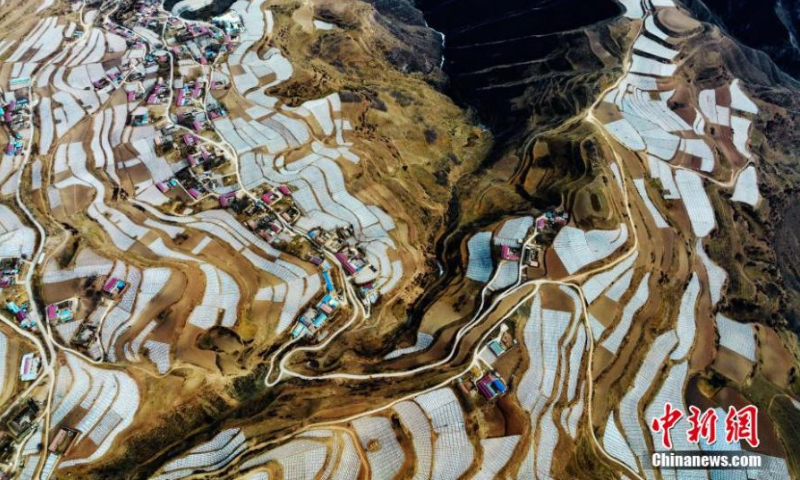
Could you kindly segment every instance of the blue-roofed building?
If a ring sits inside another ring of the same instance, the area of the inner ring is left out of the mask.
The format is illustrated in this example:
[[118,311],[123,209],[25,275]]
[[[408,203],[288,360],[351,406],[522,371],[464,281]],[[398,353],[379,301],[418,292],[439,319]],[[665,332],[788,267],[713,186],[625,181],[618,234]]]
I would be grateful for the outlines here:
[[487,400],[491,400],[498,396],[507,393],[507,387],[500,377],[492,373],[488,373],[474,383],[479,391]]
[[326,289],[326,291],[330,293],[335,291],[334,290],[334,286],[328,270],[327,269],[323,269],[322,274],[325,281]]
[[338,299],[330,294],[326,294],[321,301],[317,304],[317,308],[328,315],[332,315],[339,305]]
[[327,314],[323,313],[325,312],[320,312],[314,320],[313,323],[314,327],[318,328],[322,326],[328,318]]
[[298,338],[307,334],[308,332],[307,328],[302,323],[298,323],[293,329],[291,333],[292,337],[294,338]]
[[507,390],[506,386],[502,380],[503,379],[497,378],[492,381],[492,389],[499,394],[505,394]]
[[488,345],[491,351],[498,357],[502,355],[506,350],[501,343],[496,340],[492,340]]

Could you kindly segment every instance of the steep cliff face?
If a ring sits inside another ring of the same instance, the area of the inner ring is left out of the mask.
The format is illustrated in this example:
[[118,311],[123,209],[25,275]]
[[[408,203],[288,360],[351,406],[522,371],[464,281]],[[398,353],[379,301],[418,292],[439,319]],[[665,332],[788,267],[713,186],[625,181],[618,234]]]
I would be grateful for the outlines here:
[[[779,300],[778,308],[771,316],[771,320],[787,326],[796,333],[800,333],[800,225],[798,221],[800,210],[800,136],[800,102],[797,89],[771,87],[761,87],[755,91],[759,98],[778,107],[761,114],[756,123],[757,133],[753,139],[764,176],[763,193],[770,206],[770,215],[760,218],[764,229],[768,232],[769,249],[777,269],[773,269],[771,277],[778,288],[773,290],[773,284],[764,284],[765,294]],[[758,321],[765,317],[756,317],[753,321]]]
[[382,51],[390,63],[403,72],[423,75],[427,81],[451,96],[464,107],[474,109],[480,121],[491,130],[497,142],[491,161],[499,159],[505,152],[519,148],[530,135],[555,127],[584,109],[620,72],[622,46],[627,32],[619,4],[613,0],[596,1],[589,10],[575,0],[541,1],[501,0],[488,8],[480,1],[455,2],[439,0],[363,0],[374,8],[376,21],[392,35],[391,39],[381,38]]
[[439,63],[443,53],[443,45],[441,35],[427,27],[425,19],[421,11],[417,9],[411,0],[364,0],[375,8],[377,21],[384,27],[399,41],[398,45],[393,45],[386,50],[386,57],[390,63],[405,73],[420,73],[429,77],[429,81],[441,85],[443,80]]
[[525,137],[529,130],[537,130],[560,123],[590,102],[608,76],[614,76],[620,44],[608,22],[620,14],[619,5],[611,0],[595,1],[589,9],[581,1],[569,0],[550,1],[504,0],[493,2],[489,9],[485,2],[474,0],[465,1],[417,0],[430,25],[445,35],[444,69],[451,81],[449,92],[462,103],[475,107],[483,123],[491,129],[500,142]]
[[781,69],[796,78],[800,78],[800,45],[798,41],[798,26],[800,26],[800,1],[796,0],[685,0],[686,6],[692,10],[700,20],[716,23],[734,37],[750,48],[761,50],[770,56]]

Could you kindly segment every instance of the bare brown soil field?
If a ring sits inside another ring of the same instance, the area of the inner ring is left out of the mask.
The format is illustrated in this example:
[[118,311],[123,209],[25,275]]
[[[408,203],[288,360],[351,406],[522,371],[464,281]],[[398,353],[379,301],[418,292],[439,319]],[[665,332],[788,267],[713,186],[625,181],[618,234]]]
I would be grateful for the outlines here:
[[[695,326],[696,326],[694,343],[696,346],[692,351],[690,355],[690,370],[695,372],[702,371],[711,363],[714,358],[714,347],[716,339],[716,334],[713,320],[714,316],[712,310],[710,296],[706,295],[700,295],[695,311]],[[696,260],[695,272],[700,272],[705,270],[698,267]],[[705,282],[701,276],[702,285],[708,286],[706,278]]]
[[782,340],[771,328],[757,327],[758,361],[759,372],[768,380],[775,385],[782,388],[788,387],[791,374],[795,360],[785,347]]
[[11,329],[4,324],[0,326],[0,332],[6,336],[6,342],[7,348],[4,360],[5,364],[5,377],[0,387],[0,406],[4,406],[16,399],[17,393],[29,384],[20,381],[18,373],[22,356],[30,352],[36,352],[34,345],[27,340],[20,337]]
[[749,360],[734,352],[724,347],[717,349],[717,353],[711,366],[714,370],[733,381],[740,384],[744,382],[754,369],[754,365]]
[[696,32],[701,26],[700,22],[685,14],[681,9],[675,8],[666,8],[658,11],[656,15],[656,19],[661,27],[665,28],[668,32],[676,36],[682,36]]
[[[470,311],[476,306],[478,298],[477,294],[477,287],[466,281],[466,285],[461,288],[451,287],[448,292],[444,293],[440,301],[433,304],[426,314],[420,326],[420,330],[430,334],[434,334],[450,325],[463,319],[465,314]],[[463,303],[459,300],[463,299]]]

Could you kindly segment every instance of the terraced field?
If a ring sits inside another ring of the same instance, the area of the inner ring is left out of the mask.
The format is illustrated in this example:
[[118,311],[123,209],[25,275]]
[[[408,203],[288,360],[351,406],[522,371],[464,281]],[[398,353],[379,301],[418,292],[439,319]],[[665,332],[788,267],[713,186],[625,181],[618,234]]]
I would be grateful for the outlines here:
[[[0,470],[17,478],[424,479],[721,478],[731,471],[658,469],[647,458],[662,448],[652,425],[667,403],[688,412],[691,405],[720,412],[751,403],[759,408],[759,446],[735,442],[727,449],[757,455],[764,468],[737,472],[735,478],[784,479],[797,477],[798,343],[782,317],[788,309],[767,220],[779,207],[776,148],[763,130],[767,117],[789,113],[774,99],[799,93],[788,86],[757,84],[727,63],[740,47],[715,25],[698,21],[693,11],[675,0],[600,2],[592,12],[572,2],[508,2],[479,21],[467,11],[481,6],[422,2],[420,12],[405,2],[242,0],[219,6],[202,1],[115,0],[95,2],[0,0],[0,144],[6,145],[0,164],[0,432]],[[720,445],[688,442],[684,418],[673,429],[676,450],[715,452]],[[708,55],[709,45],[723,45],[727,55]],[[760,311],[775,312],[769,321],[752,322]],[[426,26],[424,17],[445,30],[441,37]],[[535,38],[537,51],[514,49]],[[431,63],[430,53],[442,51],[445,60]]]

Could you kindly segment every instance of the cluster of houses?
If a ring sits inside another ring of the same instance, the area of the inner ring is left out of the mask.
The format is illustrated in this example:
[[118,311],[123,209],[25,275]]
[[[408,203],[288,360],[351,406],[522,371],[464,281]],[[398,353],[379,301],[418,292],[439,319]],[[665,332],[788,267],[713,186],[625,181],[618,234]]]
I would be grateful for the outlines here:
[[[266,241],[272,243],[283,236],[282,241],[291,240],[291,235],[288,236],[282,235],[284,232],[284,228],[282,224],[271,211],[258,216],[255,216],[246,222],[247,227]],[[221,196],[219,200],[221,206],[225,206],[228,202],[230,194]]]
[[[0,465],[4,466],[14,464],[15,456],[31,439],[31,433],[40,428],[41,416],[43,412],[42,405],[32,398],[27,399],[11,409],[0,427]],[[49,444],[48,451],[54,455],[64,455],[80,435],[79,431],[67,428],[60,428]],[[0,480],[5,480],[13,478],[13,470],[0,471]]]
[[0,124],[4,125],[10,133],[9,138],[9,142],[4,149],[4,154],[8,156],[14,156],[20,154],[24,147],[23,145],[21,131],[30,127],[31,121],[31,114],[29,102],[26,90],[8,91],[4,97],[0,98]]
[[318,244],[330,251],[337,252],[333,254],[342,266],[346,275],[352,278],[358,285],[368,285],[375,279],[378,273],[358,246],[352,224],[335,230],[325,230],[317,228],[309,232],[308,236]]
[[9,79],[9,91],[14,91],[28,89],[31,84],[31,77],[27,76],[22,77],[17,77]]
[[341,264],[345,272],[348,276],[353,277],[358,284],[366,284],[374,280],[377,274],[377,270],[372,266],[366,257],[357,246],[348,244],[335,253],[335,257]]
[[148,109],[144,107],[139,107],[131,113],[129,115],[128,123],[134,127],[143,126],[152,122],[152,118]]
[[71,344],[79,348],[84,349],[89,348],[94,340],[96,339],[97,335],[98,326],[88,322],[83,322],[71,340]]
[[[149,80],[147,92],[140,81],[126,88],[128,102],[133,103],[143,98],[146,106],[135,110],[128,120],[128,124],[137,127],[154,124],[157,130],[154,138],[156,154],[165,157],[175,173],[173,177],[157,181],[156,187],[163,193],[186,202],[203,200],[209,192],[228,195],[234,187],[228,175],[213,170],[228,163],[223,153],[201,141],[198,136],[209,129],[209,121],[227,115],[225,108],[217,104],[205,111],[197,107],[207,88],[225,88],[224,82],[211,82],[203,75],[190,79],[176,69],[176,78],[167,78],[172,55],[177,62],[186,61],[185,54],[201,63],[213,60],[218,53],[233,44],[234,38],[213,25],[184,22],[174,17],[169,17],[166,31],[167,45],[163,45],[159,40],[163,23],[167,18],[160,9],[160,1],[137,0],[116,11],[115,20],[131,28],[133,32],[117,27],[130,42],[141,36],[149,39],[154,50],[143,55],[143,64]],[[188,133],[168,123],[163,117],[163,112],[153,111],[151,107],[166,105],[171,100],[178,109],[178,124],[194,133]]]
[[[27,400],[12,408],[0,427],[0,464],[8,464],[13,458],[14,453],[18,450],[20,444],[26,440],[29,434],[36,426],[36,422],[41,410],[41,406],[29,397]],[[35,380],[39,373],[40,358],[34,353],[23,354],[20,364],[20,380],[27,382]],[[11,477],[4,477],[0,473],[0,479]]]
[[[128,282],[113,276],[99,277],[94,280],[91,289],[100,292],[100,300],[90,310],[98,308],[99,302],[108,302],[112,303],[118,301],[129,287]],[[70,343],[78,348],[87,350],[87,355],[98,359],[102,356],[94,343],[97,337],[98,325],[87,319],[81,323],[72,337]],[[60,302],[55,305],[57,314],[63,308],[70,308],[69,314],[64,313],[62,317],[56,316],[55,320],[50,320],[53,326],[75,320],[75,313],[78,307],[77,298]],[[48,319],[50,319],[50,306],[47,307]]]
[[157,81],[147,96],[147,100],[146,102],[148,106],[156,105],[160,104],[169,97],[170,92],[167,86],[162,77],[158,77]]
[[[230,12],[207,23],[185,21],[173,16],[165,18],[159,8],[162,2],[158,0],[137,0],[127,7],[117,12],[117,20],[137,32],[141,32],[150,38],[146,30],[153,32],[152,39],[159,39],[164,21],[166,20],[165,34],[167,45],[163,46],[157,41],[155,47],[169,49],[176,60],[193,61],[203,65],[213,63],[219,55],[232,51],[238,39],[238,35],[243,31],[243,22],[239,15],[234,12]],[[124,38],[129,39],[130,33]]]
[[146,54],[143,59],[143,67],[152,69],[155,65],[158,69],[162,67],[168,68],[170,64],[170,59],[167,51],[163,50],[157,50]]
[[[171,126],[159,127],[148,110],[139,112],[128,120],[131,125],[138,126],[156,123],[155,154],[165,157],[175,173],[172,178],[156,182],[156,187],[163,193],[173,197],[199,201],[212,194],[216,196],[220,207],[231,210],[243,224],[266,241],[323,268],[327,294],[318,299],[299,318],[293,334],[299,336],[315,333],[340,306],[321,252],[323,248],[335,254],[346,275],[352,279],[360,296],[374,303],[379,298],[373,283],[378,279],[378,271],[357,244],[352,227],[329,232],[319,229],[309,234],[311,241],[293,234],[285,227],[294,223],[302,216],[292,197],[291,189],[283,185],[257,192],[255,199],[248,195],[241,195],[235,178],[219,167],[228,164],[224,154],[200,140],[199,136],[209,129],[211,121],[227,115],[226,109],[220,104],[211,102],[204,110],[198,107],[207,88],[215,90],[229,87],[227,80],[203,77],[190,78],[182,66],[196,62],[202,65],[214,62],[218,57],[232,51],[245,28],[240,14],[233,10],[212,19],[210,23],[194,22],[163,16],[157,0],[137,0],[117,15],[117,20],[150,39],[148,29],[159,37],[160,27],[166,21],[165,46],[155,40],[152,45],[158,50],[144,56],[144,66],[151,74],[156,64],[162,76],[171,56],[181,65],[173,79],[159,77],[149,92],[131,88],[128,93],[130,102],[144,98],[148,107],[167,104],[171,95],[178,117],[178,124],[187,130]],[[175,167],[177,162],[185,164],[185,168]]]
[[19,322],[21,327],[27,329],[34,331],[36,330],[36,321],[29,315],[30,307],[30,302],[26,300],[25,301],[13,300],[7,300],[5,306],[7,311]]
[[156,32],[160,31],[160,13],[161,0],[138,0],[131,4],[124,13],[128,18],[126,24],[131,24],[134,30],[139,27]]
[[530,248],[525,249],[522,260],[524,264],[530,267],[535,268],[541,268],[543,263],[542,259],[544,251],[541,245],[537,244],[533,244]]
[[[139,50],[146,49],[146,44],[144,40],[127,29],[121,27],[117,24],[108,20],[104,25],[104,28],[109,32],[117,35],[125,39],[127,48],[134,50]],[[79,38],[84,32],[80,29],[76,29],[74,33]]]
[[128,76],[138,63],[127,59],[120,63],[120,65],[114,65],[105,70],[105,76],[92,82],[92,84],[96,91],[112,94],[112,90],[118,87],[126,78],[132,79]]
[[77,437],[78,437],[79,432],[75,430],[67,428],[60,428],[56,435],[51,441],[48,448],[48,451],[56,455],[64,455]]
[[74,320],[77,301],[76,299],[70,299],[51,304],[46,307],[46,312],[47,320],[52,324],[68,322]]
[[8,257],[0,259],[0,293],[5,302],[5,310],[19,322],[21,327],[32,330],[36,330],[36,323],[34,319],[29,316],[30,303],[27,299],[27,294],[23,288],[17,283],[25,264],[20,258],[14,257]]
[[[76,317],[78,313],[79,305],[79,300],[75,297],[50,304],[45,308],[46,318],[50,325],[54,327],[71,322],[76,321]],[[91,334],[94,331],[89,329],[88,333],[84,332],[84,337],[91,339]],[[88,322],[83,322],[78,330],[84,330],[84,327],[88,327]],[[76,344],[81,345],[81,342],[75,342]],[[76,338],[80,336],[76,334]]]
[[285,185],[281,185],[274,189],[269,188],[261,194],[260,199],[274,213],[287,223],[294,224],[300,216],[300,212],[295,205],[292,197],[292,193],[289,187]]
[[516,248],[510,245],[503,244],[500,248],[500,255],[501,259],[509,261],[513,261],[515,262],[520,260],[520,255],[521,253],[520,248]]
[[37,425],[36,421],[41,411],[41,406],[34,400],[29,398],[12,409],[6,420],[3,424],[3,428],[0,432],[0,462],[14,452],[14,444],[23,441],[28,435]]
[[467,378],[463,378],[458,381],[458,385],[464,395],[468,397],[478,394],[486,400],[490,402],[507,393],[508,388],[504,380],[499,373],[493,370],[485,370],[478,366],[474,366],[467,375]]
[[17,284],[17,280],[22,270],[23,264],[22,259],[15,257],[8,257],[4,258],[0,258],[0,289],[12,287]]
[[249,197],[231,192],[219,196],[220,207],[230,209],[243,224],[266,241],[321,268],[322,275],[325,285],[325,291],[300,315],[291,331],[292,337],[297,338],[317,335],[320,330],[334,318],[341,305],[341,299],[337,292],[331,273],[331,266],[323,257],[321,252],[322,248],[338,247],[346,259],[347,271],[355,274],[357,269],[363,268],[365,264],[362,255],[355,255],[343,251],[355,240],[345,243],[342,238],[353,238],[353,228],[336,233],[332,233],[319,229],[310,232],[309,236],[314,244],[303,237],[292,234],[284,225],[292,225],[300,218],[301,214],[292,197],[292,190],[286,185],[279,185],[275,187],[268,187],[259,193],[255,201]]
[[233,35],[211,25],[182,21],[175,17],[170,17],[168,24],[168,46],[176,60],[191,59],[203,65],[214,62],[216,58],[220,55],[233,50],[235,39]]
[[371,304],[378,303],[379,295],[374,283],[378,275],[378,269],[371,263],[360,249],[354,245],[348,245],[337,252],[335,256],[342,266],[346,274],[353,279],[356,284],[356,291],[360,298]]
[[318,245],[332,252],[341,265],[347,277],[351,278],[355,284],[357,293],[362,299],[374,304],[378,299],[379,295],[374,283],[378,276],[378,269],[373,266],[362,250],[358,247],[358,243],[354,235],[354,230],[352,226],[348,226],[331,231],[318,228],[309,232],[309,237]]
[[188,133],[171,125],[162,128],[154,138],[156,154],[167,156],[169,161],[180,163],[184,167],[176,169],[175,176],[169,179],[156,182],[156,187],[164,194],[174,189],[185,192],[193,200],[200,200],[206,192],[216,191],[225,186],[218,177],[212,175],[214,170],[229,163],[222,151],[211,145],[202,144],[199,137],[192,133]]
[[307,309],[301,314],[291,332],[292,337],[297,338],[315,335],[328,322],[333,320],[340,306],[341,302],[336,292],[334,284],[330,275],[330,266],[325,262],[322,270],[325,281],[325,292],[322,297],[314,302],[314,306]]
[[199,199],[205,191],[212,191],[221,186],[218,181],[212,179],[211,171],[227,163],[227,159],[224,154],[213,147],[200,145],[197,137],[192,134],[186,134],[182,136],[181,150],[188,167],[178,171],[175,178],[179,180],[189,195],[195,200]]
[[557,209],[545,212],[535,219],[535,227],[538,234],[535,242],[523,251],[521,260],[523,264],[536,269],[543,269],[543,258],[545,249],[550,245],[560,229],[569,223],[569,213],[558,207]]
[[11,138],[8,144],[4,150],[4,155],[9,156],[15,156],[21,153],[23,149],[23,144],[21,139],[15,138]]
[[63,336],[68,331],[69,338],[65,337],[68,343],[79,349],[86,350],[88,354],[94,358],[98,358],[98,353],[92,350],[96,335],[99,326],[89,320],[93,317],[84,320],[81,311],[93,311],[101,307],[102,302],[113,303],[119,300],[129,287],[126,281],[112,275],[107,277],[96,277],[92,279],[87,287],[86,294],[80,298],[74,297],[63,300],[47,305],[45,309],[46,319],[52,327],[59,329],[62,325],[72,322],[78,322],[76,327],[59,330]]
[[[215,120],[224,117],[228,114],[227,110],[219,103],[213,104],[209,103],[207,107],[208,116],[209,120]],[[216,81],[212,83],[212,89],[220,85],[220,81]],[[229,84],[223,84],[226,89]]]
[[[41,405],[29,397],[25,402],[14,408],[0,430],[0,464],[6,465],[14,463],[15,453],[26,446],[30,439],[30,433],[38,428],[42,411]],[[78,437],[81,432],[67,428],[60,428],[49,444],[48,451],[53,455],[64,455]],[[0,480],[7,480],[13,477],[13,469],[8,472],[0,472]],[[36,461],[28,453],[29,457],[26,461]]]
[[[186,81],[182,78],[175,79],[172,83],[172,88],[174,91],[174,102],[176,107],[186,107],[191,105],[195,99],[201,99],[206,85],[207,80],[203,75],[190,81]],[[145,94],[143,90],[136,88],[130,88],[127,92],[129,102],[133,102],[146,96],[146,104],[149,106],[164,104],[169,97],[170,91],[164,78],[159,76],[149,93]],[[181,112],[182,116],[187,113]]]
[[[290,334],[295,338],[318,335],[319,330],[333,319],[341,305],[341,299],[337,292],[331,273],[331,266],[323,257],[321,250],[334,244],[333,239],[327,242],[319,240],[329,237],[328,233],[319,229],[312,231],[310,235],[316,246],[303,237],[295,235],[284,226],[292,225],[300,218],[301,214],[292,197],[292,190],[286,185],[279,185],[275,187],[268,187],[259,193],[256,200],[233,191],[218,196],[220,207],[230,209],[245,226],[268,242],[321,268],[322,276],[325,283],[325,290],[298,318]],[[363,261],[350,254],[348,268],[361,268]],[[352,229],[340,233],[352,238]]]
[[[321,328],[334,319],[341,306],[341,298],[337,292],[331,273],[331,265],[325,260],[320,252],[325,243],[317,240],[325,233],[321,230],[312,231],[311,238],[315,240],[316,246],[303,237],[294,235],[285,225],[292,225],[300,218],[301,214],[293,199],[291,188],[285,184],[273,187],[268,187],[257,194],[255,200],[249,196],[237,194],[236,190],[219,195],[219,207],[231,210],[242,224],[269,243],[321,268],[325,289],[297,319],[290,333],[295,338],[318,335]],[[352,236],[352,229],[348,235]]]
[[[15,446],[14,438],[5,431],[0,431],[0,464],[7,465],[11,463],[16,449]],[[0,480],[8,480],[12,478],[12,472],[0,471]]]
[[481,395],[482,395],[488,400],[492,400],[501,395],[505,394],[507,390],[504,380],[494,373],[486,373],[486,374],[476,381],[475,380],[475,385]]
[[512,328],[505,322],[500,325],[497,335],[488,339],[479,347],[478,354],[479,363],[471,369],[466,379],[462,380],[459,385],[465,395],[478,394],[484,397],[487,401],[491,401],[507,392],[507,386],[501,375],[494,367],[495,363],[509,351],[517,347],[518,343],[512,334]]
[[300,215],[292,197],[292,190],[287,186],[281,185],[274,188],[267,188],[257,195],[258,199],[254,201],[248,196],[238,196],[235,191],[228,192],[219,196],[219,207],[230,209],[244,225],[267,242],[278,245],[290,243],[295,236],[284,228],[285,224],[293,225]]
[[561,209],[557,209],[552,211],[548,211],[536,218],[536,227],[539,232],[546,232],[548,229],[557,230],[569,223],[569,213],[564,211]]
[[199,78],[185,82],[183,78],[178,78],[173,81],[175,107],[185,107],[191,104],[196,99],[201,99],[206,85],[206,79],[200,76]]
[[205,111],[197,109],[189,109],[188,111],[182,112],[177,115],[178,123],[183,126],[199,134],[208,128],[208,116]]

